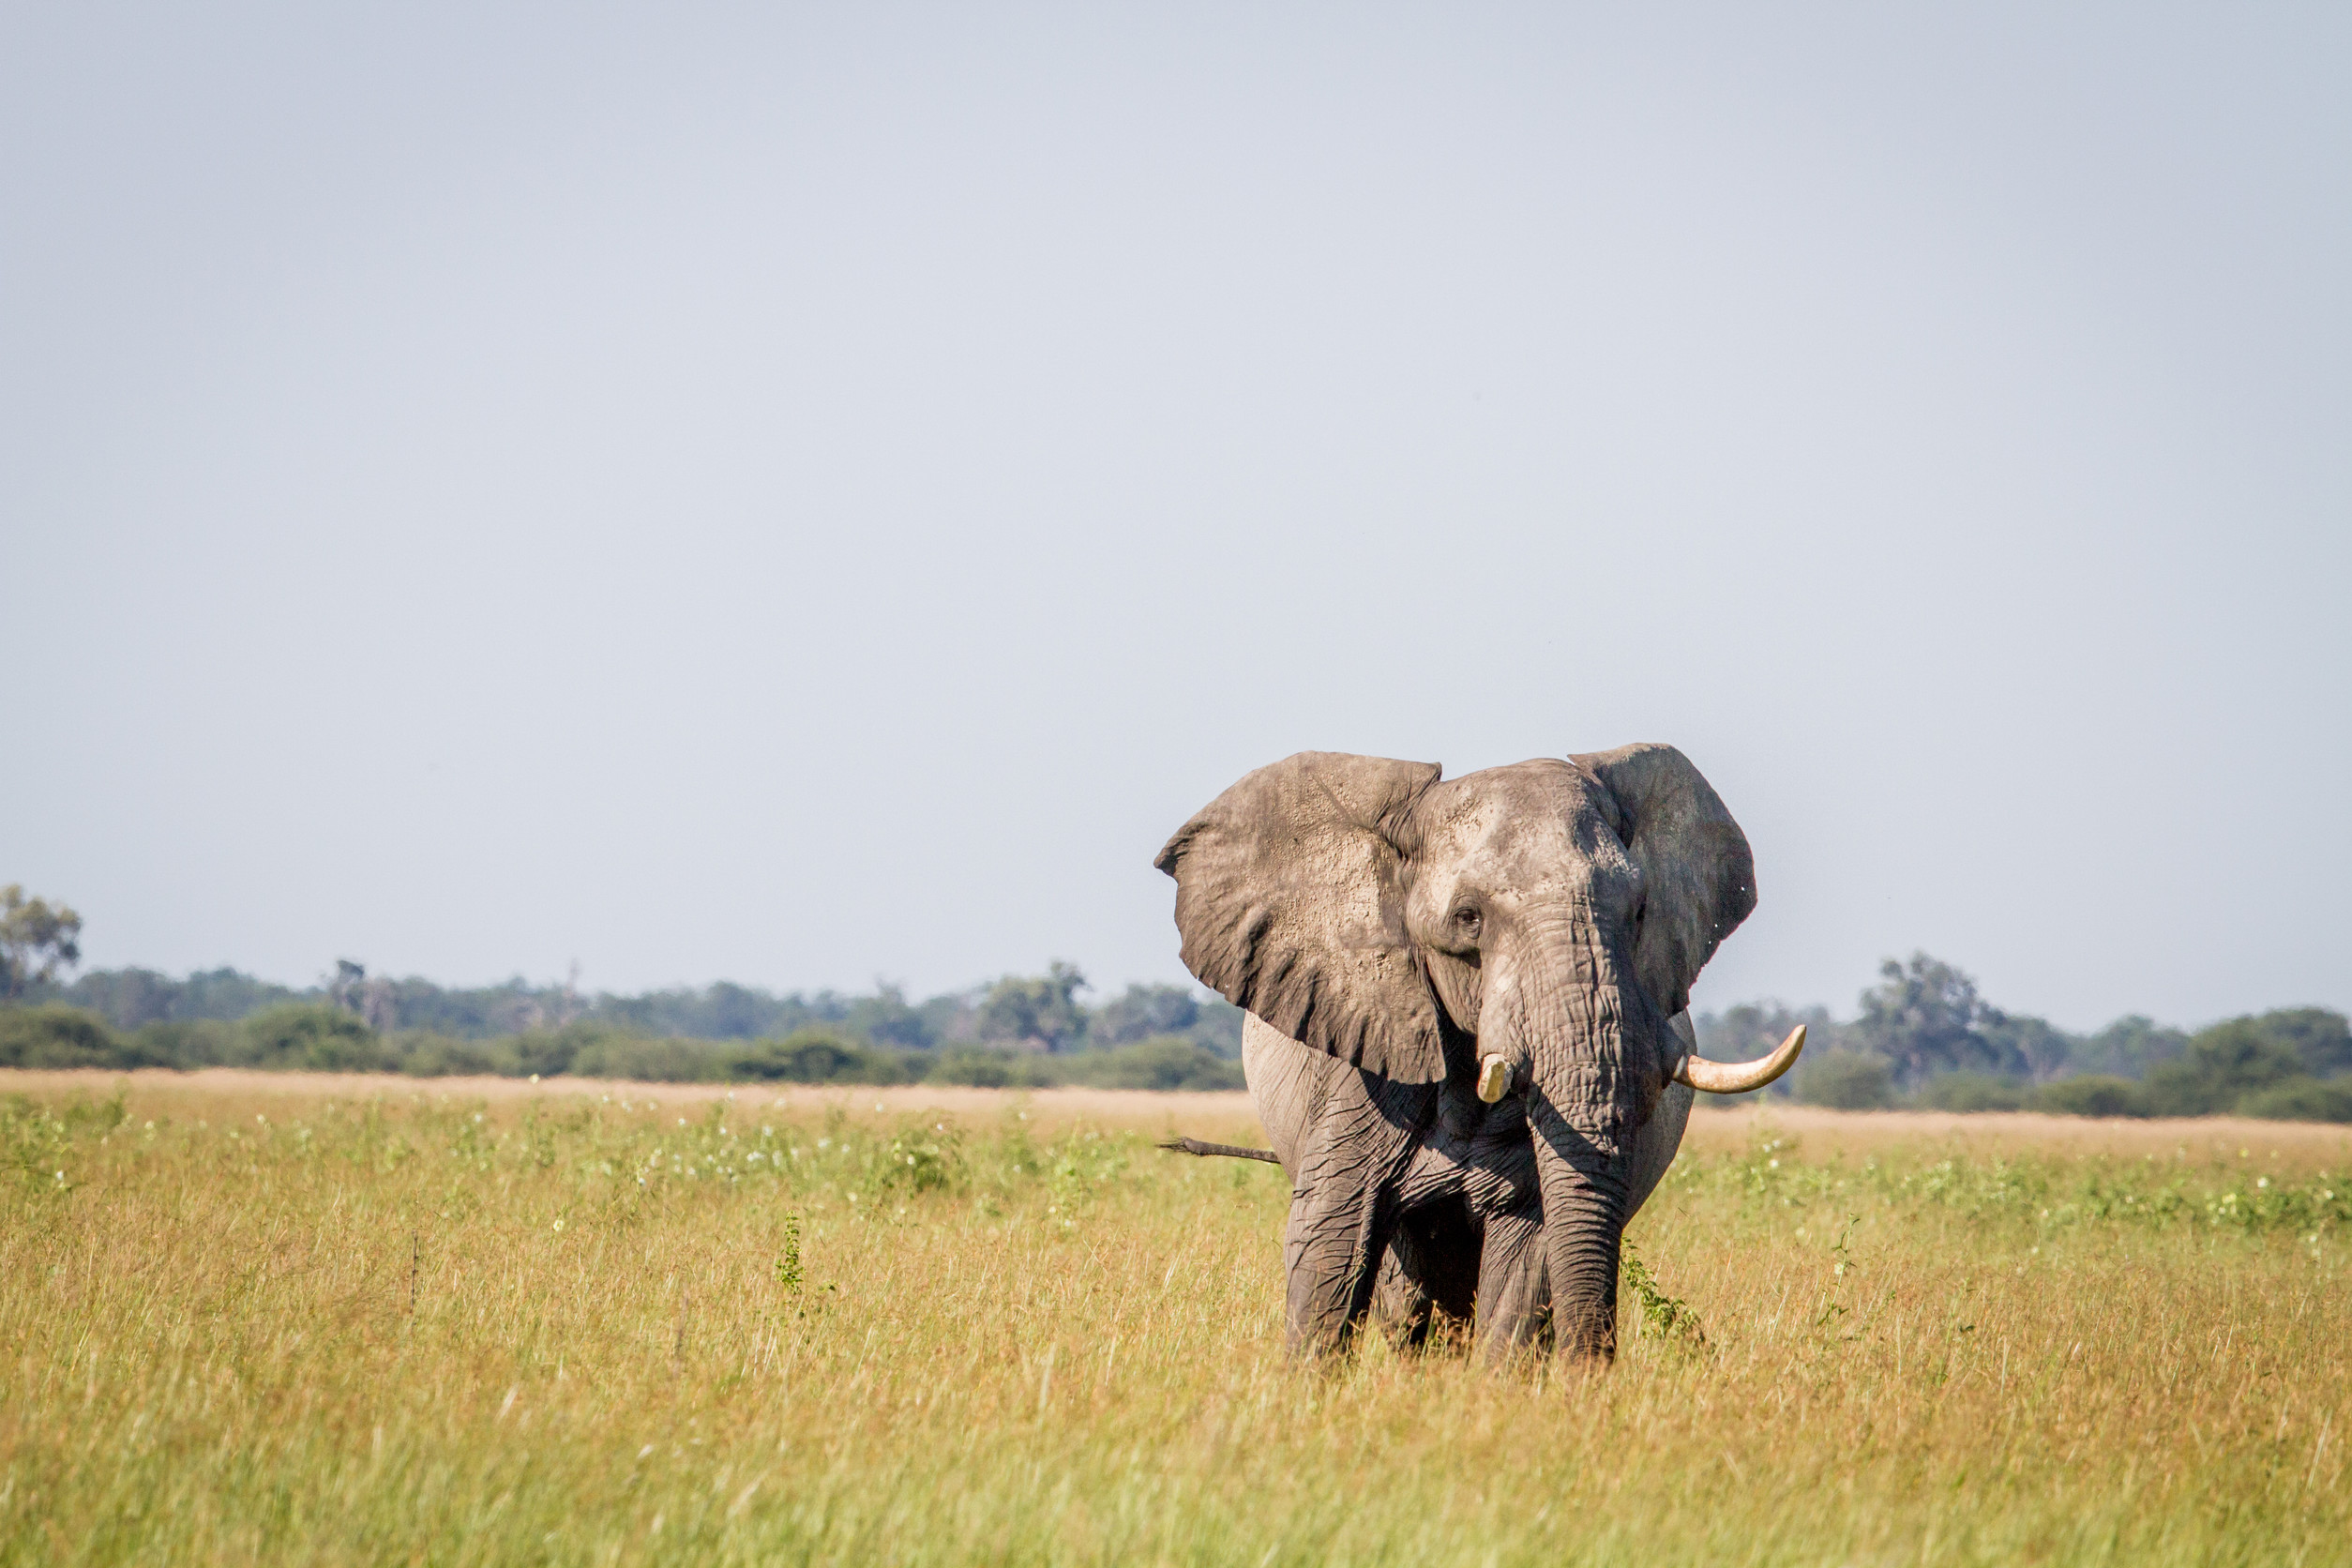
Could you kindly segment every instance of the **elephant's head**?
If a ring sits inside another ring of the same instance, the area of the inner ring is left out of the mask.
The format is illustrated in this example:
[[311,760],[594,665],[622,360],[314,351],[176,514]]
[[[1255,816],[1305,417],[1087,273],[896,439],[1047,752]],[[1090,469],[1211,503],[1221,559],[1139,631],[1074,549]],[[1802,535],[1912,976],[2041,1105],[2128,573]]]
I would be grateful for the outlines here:
[[1694,977],[1755,903],[1752,854],[1743,835],[1708,782],[1673,746],[1642,744],[1588,756],[1533,761],[1442,782],[1439,766],[1342,754],[1303,753],[1246,776],[1178,831],[1155,862],[1179,882],[1176,911],[1185,964],[1207,985],[1302,1043],[1396,1080],[1475,1082],[1484,1100],[1524,1093],[1538,1163],[1556,1334],[1565,1350],[1607,1356],[1613,1348],[1620,1236],[1625,1220],[1627,1148],[1672,1078],[1725,1092],[1756,1086],[1775,1063],[1736,1069],[1692,1060],[1667,1020],[1686,1007]]

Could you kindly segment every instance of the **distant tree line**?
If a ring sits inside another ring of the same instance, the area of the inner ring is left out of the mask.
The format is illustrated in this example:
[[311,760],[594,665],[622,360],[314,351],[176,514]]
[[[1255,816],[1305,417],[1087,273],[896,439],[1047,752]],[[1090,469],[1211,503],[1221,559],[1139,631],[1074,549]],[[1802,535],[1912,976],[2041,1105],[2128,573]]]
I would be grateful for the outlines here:
[[1089,985],[1078,968],[1056,961],[1043,976],[1010,975],[986,985],[911,1003],[901,987],[882,982],[867,994],[775,992],[724,982],[629,995],[581,995],[574,983],[535,984],[519,977],[486,988],[443,988],[424,979],[371,977],[356,961],[340,960],[335,973],[310,988],[290,988],[223,968],[174,977],[142,968],[92,971],[67,984],[49,976],[28,979],[14,999],[21,1003],[63,1004],[94,1013],[115,1032],[132,1032],[155,1024],[239,1020],[288,1003],[324,1003],[349,1013],[380,1033],[424,1033],[474,1041],[594,1023],[642,1036],[734,1040],[778,1037],[818,1027],[875,1045],[919,1050],[970,1045],[1044,1052],[1123,1045],[1156,1037],[1186,1038],[1219,1055],[1239,1058],[1242,1013],[1213,995],[1171,985],[1136,985],[1091,1008],[1078,997]]
[[1818,1005],[1798,1010],[1777,1003],[1746,1003],[1696,1018],[1704,1052],[1729,1061],[1762,1054],[1800,1022],[1809,1027],[1807,1049],[1791,1074],[1761,1093],[1839,1108],[1918,1108],[1959,1111],[2036,1109],[2091,1116],[2191,1116],[2228,1113],[2285,1120],[2352,1122],[2352,1029],[2344,1014],[2313,1006],[2231,1018],[2193,1033],[2129,1015],[2088,1035],[2069,1033],[2041,1018],[2007,1013],[1983,1000],[1970,975],[1922,952],[1906,961],[1885,960],[1878,984],[1862,992],[1856,1018],[1839,1022]]
[[94,971],[63,982],[53,959],[11,966],[0,1012],[0,1067],[230,1066],[443,1075],[571,1076],[663,1080],[888,1084],[922,1081],[1011,1087],[1065,1084],[1157,1089],[1238,1089],[1242,1012],[1212,995],[1170,985],[1132,985],[1096,1006],[1083,1003],[1084,974],[1067,963],[912,1003],[897,986],[880,983],[871,993],[777,993],[727,983],[628,995],[582,995],[573,983],[539,985],[519,978],[483,988],[442,988],[423,979],[376,977],[350,959],[313,988],[282,987],[225,968],[173,977],[143,968]]

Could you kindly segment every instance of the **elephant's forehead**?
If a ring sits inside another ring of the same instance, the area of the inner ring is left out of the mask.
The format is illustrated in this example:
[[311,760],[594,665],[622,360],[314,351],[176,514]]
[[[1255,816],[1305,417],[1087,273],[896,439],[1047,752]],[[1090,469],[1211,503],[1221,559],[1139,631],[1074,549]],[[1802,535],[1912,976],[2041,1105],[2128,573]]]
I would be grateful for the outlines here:
[[1583,776],[1562,761],[1545,760],[1479,771],[1433,786],[1423,804],[1425,858],[1481,864],[1497,871],[1581,878],[1596,869],[1613,869],[1621,856]]

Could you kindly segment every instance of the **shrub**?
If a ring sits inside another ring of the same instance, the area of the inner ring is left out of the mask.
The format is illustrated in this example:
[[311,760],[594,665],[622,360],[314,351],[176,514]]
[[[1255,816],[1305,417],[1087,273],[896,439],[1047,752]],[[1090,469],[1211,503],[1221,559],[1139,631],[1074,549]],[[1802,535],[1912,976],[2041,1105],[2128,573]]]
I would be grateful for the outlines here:
[[569,1072],[580,1077],[676,1082],[709,1081],[724,1078],[722,1052],[707,1042],[668,1037],[654,1038],[614,1033],[582,1045],[571,1061]]
[[2047,1084],[2033,1097],[2035,1108],[2055,1113],[2091,1117],[2144,1117],[2150,1114],[2143,1086],[2125,1078],[2102,1075],[2084,1075]]
[[738,1080],[815,1083],[840,1082],[888,1084],[903,1081],[907,1076],[895,1058],[835,1033],[820,1030],[804,1030],[779,1040],[761,1040],[726,1053],[722,1063],[723,1076]]
[[140,1059],[140,1063],[186,1070],[223,1064],[237,1059],[242,1036],[237,1025],[216,1019],[149,1021],[129,1034],[127,1045]]
[[2028,1090],[2016,1081],[1992,1075],[1971,1072],[1953,1072],[1931,1078],[1917,1094],[1917,1102],[1924,1108],[1965,1113],[2017,1110],[2026,1106]]
[[2104,1075],[2136,1079],[2152,1067],[2185,1054],[2190,1038],[2183,1031],[2157,1024],[2144,1015],[2131,1015],[2118,1018],[2095,1034],[2077,1040],[2069,1055],[2069,1063],[2077,1073]]
[[2197,1116],[2227,1110],[2253,1093],[2308,1076],[2296,1048],[2272,1037],[2255,1018],[2239,1018],[2206,1030],[2194,1038],[2185,1058],[2152,1069],[2146,1079],[2147,1102],[2153,1115]]
[[966,1046],[950,1048],[940,1053],[926,1075],[927,1082],[988,1088],[1033,1088],[1049,1086],[1060,1080],[1048,1070],[1044,1059],[1033,1053],[996,1050]]
[[354,1072],[379,1070],[388,1064],[372,1028],[341,1008],[318,1003],[295,1003],[271,1007],[246,1019],[241,1027],[240,1055],[245,1064],[272,1069]]
[[130,1064],[119,1060],[115,1038],[101,1017],[83,1009],[56,1003],[0,1010],[0,1066],[29,1068],[106,1067]]
[[557,1076],[571,1070],[583,1047],[625,1033],[618,1030],[573,1025],[557,1031],[533,1030],[520,1033],[507,1041],[514,1061],[509,1070],[523,1075]]
[[400,1072],[414,1077],[518,1075],[514,1054],[500,1048],[505,1042],[475,1042],[430,1033],[408,1032],[393,1037],[388,1046]]
[[1245,1086],[1242,1066],[1186,1039],[1166,1036],[1107,1051],[1092,1052],[1070,1059],[1071,1080],[1097,1087],[1165,1091],[1237,1089]]
[[1893,1101],[1891,1065],[1882,1058],[1862,1052],[1831,1051],[1811,1062],[1795,1087],[1796,1097],[1802,1102],[1838,1109],[1884,1108]]
[[2307,1078],[2281,1083],[2243,1097],[2235,1108],[2239,1114],[2276,1120],[2352,1123],[2352,1081],[2341,1079],[2327,1081]]
[[2224,1041],[2254,1042],[2294,1053],[2304,1074],[2323,1078],[2352,1069],[2352,1030],[2344,1016],[2329,1009],[2309,1007],[2285,1009],[2228,1020],[2202,1032],[2196,1038],[2198,1044]]

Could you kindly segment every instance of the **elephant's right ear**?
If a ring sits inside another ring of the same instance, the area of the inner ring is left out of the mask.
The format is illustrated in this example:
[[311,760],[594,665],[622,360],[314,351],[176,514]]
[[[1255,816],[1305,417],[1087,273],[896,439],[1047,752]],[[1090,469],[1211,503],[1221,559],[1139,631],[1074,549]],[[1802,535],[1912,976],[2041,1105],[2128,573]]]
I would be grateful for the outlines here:
[[1432,1082],[1446,1076],[1440,1014],[1403,929],[1400,848],[1414,805],[1441,774],[1440,766],[1345,754],[1302,753],[1247,775],[1184,824],[1154,861],[1179,883],[1176,909],[1184,961],[1203,983],[1289,1037],[1370,1071],[1402,1081]]

